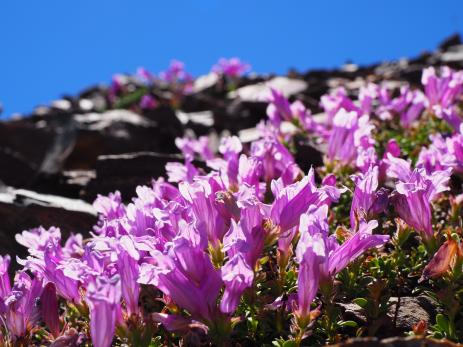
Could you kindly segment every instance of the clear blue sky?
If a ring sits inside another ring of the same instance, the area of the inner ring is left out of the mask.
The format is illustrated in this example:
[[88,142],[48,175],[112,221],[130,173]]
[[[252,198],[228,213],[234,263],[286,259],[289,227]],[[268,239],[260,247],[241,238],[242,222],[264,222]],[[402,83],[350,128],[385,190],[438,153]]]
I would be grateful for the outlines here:
[[156,73],[166,67],[172,58],[183,60],[188,70],[195,75],[208,72],[211,65],[220,57],[238,56],[250,63],[255,71],[285,73],[290,66],[303,70],[315,67],[335,67],[350,59],[359,64],[416,55],[423,50],[435,48],[442,38],[454,32],[463,32],[463,0],[365,0],[361,1],[335,0],[312,1],[270,0],[263,1],[243,0],[124,0],[0,0],[0,99],[5,109],[3,117],[15,112],[29,112],[38,104],[48,103],[64,93],[73,94],[94,83],[109,81],[113,74],[119,72],[133,72],[141,65]]

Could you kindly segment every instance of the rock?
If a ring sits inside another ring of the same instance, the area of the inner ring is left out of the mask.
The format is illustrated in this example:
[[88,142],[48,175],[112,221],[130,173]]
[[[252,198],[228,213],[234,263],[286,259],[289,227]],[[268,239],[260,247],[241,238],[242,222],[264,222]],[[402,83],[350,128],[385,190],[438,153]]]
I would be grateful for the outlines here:
[[270,90],[272,88],[277,89],[283,93],[287,97],[291,96],[298,93],[303,92],[307,88],[307,84],[304,80],[287,78],[287,77],[277,76],[268,81],[242,87],[228,94],[228,98],[238,98],[244,101],[261,102],[266,102],[271,93]]
[[368,337],[364,338],[356,338],[350,339],[344,342],[329,346],[334,347],[457,347],[462,345],[453,343],[449,341],[441,340],[429,339],[421,337],[396,337],[380,340],[376,338],[372,337]]
[[192,129],[194,133],[198,136],[205,135],[209,133],[214,126],[214,119],[213,112],[209,110],[205,111],[188,113],[178,110],[177,109],[176,115],[185,128]]
[[200,76],[194,81],[193,90],[196,93],[203,91],[212,87],[216,85],[219,80],[218,77],[219,76],[215,73],[212,72],[206,75]]
[[362,308],[358,305],[352,302],[353,303],[338,303],[338,305],[344,310],[343,317],[346,320],[352,320],[356,322],[360,325],[365,325],[367,322],[367,318],[365,314],[364,309]]
[[45,128],[39,128],[33,124],[24,120],[5,122],[0,122],[0,159],[2,164],[0,166],[0,180],[9,185],[20,187],[26,187],[32,184],[41,168],[44,160],[47,156],[54,142],[56,134],[55,129]]
[[17,189],[3,186],[0,191],[0,219],[2,222],[0,225],[0,235],[2,239],[0,246],[0,254],[10,254],[13,256],[25,257],[27,250],[23,247],[16,243],[15,238],[16,234],[26,230],[40,226],[48,227],[52,226],[56,226],[60,228],[64,239],[72,232],[87,235],[97,221],[96,212],[91,205],[81,200],[64,198],[59,196],[47,195],[23,189]]
[[[174,152],[177,150],[174,143],[175,138],[182,134],[182,130],[176,124],[177,121],[174,113],[167,113],[168,120],[161,125],[156,121],[130,111],[124,110],[114,110],[103,113],[92,113],[73,116],[76,123],[77,133],[74,148],[66,160],[64,167],[67,170],[89,170],[95,167],[98,156],[108,154],[120,154],[130,152],[135,152],[145,150],[154,150],[170,152]],[[169,121],[173,126],[165,125]]]
[[266,118],[266,111],[268,104],[267,102],[256,102],[244,101],[238,98],[234,100],[226,107],[222,107],[214,109],[214,129],[219,133],[224,130],[228,130],[233,134],[237,134],[240,130],[254,127],[262,120]]
[[[426,322],[430,325],[436,313],[436,306],[428,297],[422,296],[416,297],[401,297],[397,315],[396,325],[396,329],[405,332],[411,331],[414,325],[415,325],[422,320]],[[394,318],[398,300],[396,297],[392,297],[389,302],[393,303],[388,313],[392,320]]]
[[[400,297],[400,306],[397,306],[398,301],[397,297],[390,297],[390,307],[387,316],[383,323],[383,328],[381,328],[381,336],[391,336],[395,334],[401,334],[412,331],[413,327],[422,320],[430,325],[436,313],[436,304],[432,302],[432,300],[424,296],[420,296],[416,297]],[[354,303],[338,303],[344,309],[344,319],[356,321],[359,325],[364,325],[368,323],[364,309]],[[397,314],[397,318],[396,315],[396,309],[398,309]]]
[[439,49],[443,50],[444,51],[448,50],[450,47],[462,44],[461,37],[459,33],[456,33],[448,37],[439,44]]
[[306,139],[300,138],[295,138],[296,151],[295,158],[296,162],[302,170],[306,173],[310,170],[311,167],[318,167],[323,166],[323,155],[324,151],[322,148],[322,146],[312,143]]
[[442,54],[440,58],[442,62],[447,63],[453,63],[458,62],[463,63],[463,45],[461,44],[456,46],[452,46],[449,50],[443,53]]
[[238,136],[240,140],[243,144],[258,140],[260,136],[260,132],[255,128],[250,128],[246,129],[243,129],[238,132]]
[[149,185],[152,179],[157,179],[158,177],[166,175],[165,166],[168,162],[183,161],[182,155],[156,153],[152,152],[138,152],[136,153],[129,153],[117,155],[105,155],[99,156],[96,165],[96,177],[90,180],[86,188],[85,197],[86,201],[92,201],[96,198],[97,194],[107,194],[119,190],[125,200],[129,200],[134,195],[135,189],[138,185]]

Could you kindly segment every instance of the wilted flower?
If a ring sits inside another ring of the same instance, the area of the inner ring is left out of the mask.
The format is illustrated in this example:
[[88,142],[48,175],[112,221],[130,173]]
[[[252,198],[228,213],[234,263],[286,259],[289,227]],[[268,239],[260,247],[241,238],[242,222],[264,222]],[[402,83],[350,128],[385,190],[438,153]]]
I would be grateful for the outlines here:
[[434,255],[432,259],[424,269],[420,281],[425,280],[429,278],[436,278],[441,276],[453,267],[458,259],[462,260],[463,252],[461,247],[456,240],[450,238],[450,239],[443,243],[439,249]]

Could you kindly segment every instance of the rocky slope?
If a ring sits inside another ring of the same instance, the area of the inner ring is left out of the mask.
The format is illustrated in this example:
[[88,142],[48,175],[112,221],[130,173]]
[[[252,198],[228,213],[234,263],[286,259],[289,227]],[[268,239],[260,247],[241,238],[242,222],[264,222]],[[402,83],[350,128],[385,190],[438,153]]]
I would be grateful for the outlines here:
[[[15,244],[14,235],[22,230],[38,226],[60,225],[64,234],[72,232],[88,233],[96,220],[96,213],[91,205],[98,193],[105,194],[116,190],[120,190],[124,199],[130,199],[137,185],[149,183],[151,178],[165,175],[165,163],[183,160],[175,145],[175,139],[189,133],[215,138],[223,132],[236,133],[245,144],[255,138],[255,126],[266,117],[267,97],[270,87],[276,87],[292,99],[300,100],[317,116],[323,116],[318,101],[322,95],[339,86],[344,86],[349,94],[357,94],[359,86],[369,81],[377,83],[386,80],[391,84],[399,86],[405,81],[415,86],[420,83],[422,69],[427,66],[449,66],[456,69],[463,69],[463,46],[458,35],[447,38],[434,52],[425,52],[415,58],[363,66],[348,64],[336,70],[312,70],[303,73],[292,71],[286,76],[261,76],[251,75],[238,79],[233,92],[213,74],[200,77],[194,81],[192,92],[180,98],[161,85],[153,85],[148,88],[136,78],[124,75],[119,86],[125,93],[114,103],[111,86],[96,86],[86,89],[76,96],[66,96],[48,106],[38,106],[32,114],[22,117],[15,117],[0,123],[0,232],[3,241],[0,245],[0,253],[23,255],[25,250]],[[319,150],[301,142],[297,160],[304,170],[310,165],[322,163]],[[147,92],[156,97],[159,103],[156,108],[139,108],[140,97]]]

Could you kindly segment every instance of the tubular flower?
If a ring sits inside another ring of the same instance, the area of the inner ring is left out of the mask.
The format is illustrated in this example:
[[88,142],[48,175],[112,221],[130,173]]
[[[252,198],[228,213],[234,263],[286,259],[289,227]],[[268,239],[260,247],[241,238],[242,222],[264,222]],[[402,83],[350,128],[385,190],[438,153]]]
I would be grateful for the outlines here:
[[171,247],[165,254],[158,251],[151,252],[152,256],[151,262],[142,264],[140,270],[140,274],[138,282],[144,284],[152,284],[172,299],[175,304],[185,309],[191,314],[193,318],[201,321],[208,325],[212,322],[217,310],[216,302],[222,283],[219,272],[214,268],[209,257],[202,249],[198,247],[198,243],[194,239],[184,236],[180,236],[173,240]]
[[314,171],[312,168],[308,174],[300,181],[288,186],[283,187],[281,180],[273,181],[272,184],[272,191],[276,197],[270,212],[270,217],[274,225],[279,226],[282,232],[285,232],[298,224],[301,215],[306,212],[310,205],[322,205],[326,200],[327,196],[325,191],[316,187],[314,176]]
[[13,340],[26,336],[39,322],[40,316],[40,310],[38,304],[42,291],[42,280],[35,278],[33,279],[24,272],[19,272],[15,278],[14,285],[11,291],[5,300],[6,312],[5,311],[6,325]]
[[449,170],[433,172],[431,175],[427,175],[424,169],[417,169],[411,171],[408,163],[401,159],[395,159],[397,165],[393,166],[398,169],[392,170],[392,174],[400,180],[396,185],[396,190],[392,200],[396,210],[400,217],[410,226],[420,233],[424,240],[428,240],[433,237],[433,231],[431,221],[432,216],[431,207],[431,203],[439,193],[448,190],[447,183],[450,177],[451,171]]
[[90,333],[92,338],[92,342],[95,347],[107,347],[111,346],[115,333],[116,322],[120,313],[121,284],[118,275],[111,278],[99,277],[90,283],[87,289],[86,301],[90,310]]
[[236,309],[242,294],[245,289],[251,287],[254,279],[254,272],[241,253],[238,253],[230,259],[221,269],[222,275],[222,279],[225,285],[225,290],[220,305],[220,310],[225,313],[232,314]]
[[341,109],[335,116],[333,120],[333,127],[328,142],[328,147],[327,156],[330,161],[338,160],[342,165],[349,165],[357,159],[358,149],[367,150],[372,144],[370,134],[372,126],[369,122],[369,118],[367,115],[359,116],[357,112],[353,111],[348,112],[344,109]]
[[298,282],[298,288],[304,292],[298,294],[298,315],[307,315],[311,302],[315,296],[318,286],[333,281],[335,275],[345,268],[348,264],[363,254],[369,249],[382,246],[389,240],[389,235],[372,235],[372,230],[377,227],[378,223],[374,220],[367,223],[363,222],[359,225],[359,230],[351,235],[342,245],[339,245],[334,235],[328,236],[329,227],[328,229],[327,214],[329,208],[325,205],[320,207],[312,206],[309,211],[301,216],[300,227],[301,236],[296,249],[296,258],[300,267]]
[[378,191],[378,182],[379,170],[377,166],[376,166],[369,169],[366,173],[351,177],[356,185],[354,192],[350,213],[351,228],[355,228],[357,225],[359,220],[362,219],[369,220],[386,209],[388,204],[388,193],[386,189],[382,188]]

